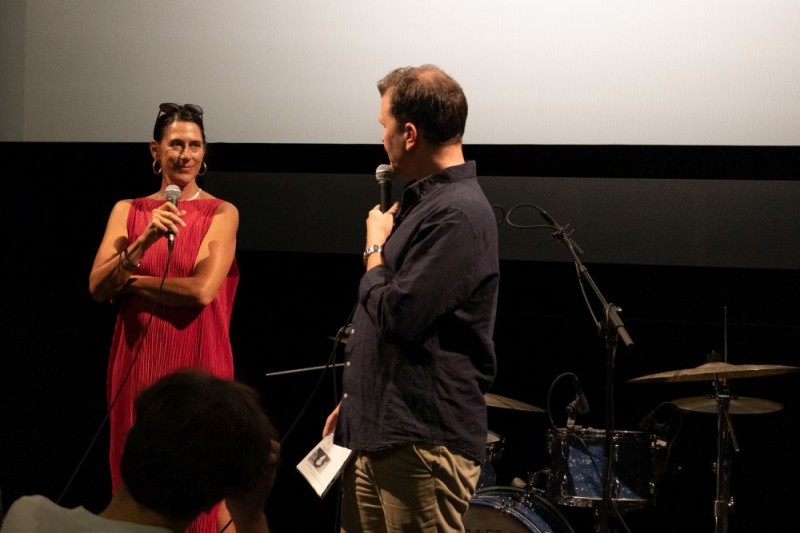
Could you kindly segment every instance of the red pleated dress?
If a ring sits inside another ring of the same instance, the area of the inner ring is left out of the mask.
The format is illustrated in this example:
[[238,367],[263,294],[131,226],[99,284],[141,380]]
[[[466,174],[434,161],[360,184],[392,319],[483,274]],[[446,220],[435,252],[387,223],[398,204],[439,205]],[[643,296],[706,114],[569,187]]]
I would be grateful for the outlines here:
[[[126,435],[134,420],[133,403],[139,392],[170,372],[186,367],[203,369],[219,377],[232,379],[234,374],[232,351],[229,334],[234,299],[239,278],[238,268],[235,259],[213,302],[204,307],[173,307],[158,305],[148,327],[153,303],[136,295],[122,295],[111,348],[108,370],[107,391],[110,408],[110,462],[113,490],[115,494],[121,481],[120,464]],[[219,199],[200,199],[191,201],[179,201],[178,208],[187,211],[183,219],[187,224],[176,237],[167,277],[189,277],[192,273],[200,245],[210,226],[216,210],[223,201]],[[162,204],[163,200],[140,198],[133,200],[127,221],[128,241],[133,243],[150,223],[152,210]],[[168,257],[167,240],[161,239],[147,250],[134,274],[162,278]],[[210,513],[201,515],[187,531],[194,533],[216,532],[216,508]]]

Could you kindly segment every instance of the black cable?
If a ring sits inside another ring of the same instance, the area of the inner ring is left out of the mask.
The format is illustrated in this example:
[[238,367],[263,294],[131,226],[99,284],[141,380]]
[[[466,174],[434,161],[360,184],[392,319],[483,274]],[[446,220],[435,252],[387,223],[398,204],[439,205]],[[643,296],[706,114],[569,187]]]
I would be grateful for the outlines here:
[[553,225],[547,224],[525,225],[514,223],[511,218],[513,213],[519,209],[525,207],[533,208],[540,213],[546,213],[543,209],[533,204],[518,204],[510,209],[505,217],[505,221],[512,227],[520,229],[548,229],[556,231],[560,229]]
[[162,291],[169,269],[172,256],[171,251],[168,255],[167,260],[158,291],[156,292],[150,312],[142,333],[134,347],[132,360],[112,400],[109,404],[107,411],[84,454],[79,461],[70,478],[56,501],[59,504],[67,492],[91,451],[94,447],[99,436],[109,419],[110,413],[115,405],[127,381],[138,358],[142,342],[146,335],[153,318],[158,305],[158,299]]
[[556,384],[560,380],[565,377],[571,377],[576,380],[578,379],[577,375],[571,372],[565,372],[560,374],[553,379],[548,390],[546,401],[546,408],[548,417],[551,425],[553,429],[557,431],[559,429],[556,425],[554,421],[552,412],[551,407],[551,397]]
[[[280,441],[282,449],[288,437],[289,437],[305,414],[320,388],[323,379],[327,371],[334,367],[337,350],[343,339],[349,333],[348,330],[351,326],[351,322],[357,307],[357,304],[351,311],[346,321],[346,325],[341,327],[334,338],[334,345],[326,363],[320,374],[319,379],[312,389],[305,404],[302,407],[287,431],[283,435]],[[233,517],[220,529],[219,533],[223,533],[233,522]],[[334,383],[334,403],[338,402],[338,398],[336,394],[336,387]],[[337,508],[337,517],[336,521],[338,522],[338,505]],[[332,379],[336,379],[335,372]]]
[[334,367],[337,349],[346,330],[350,324],[357,305],[351,311],[347,321],[347,325],[341,328],[337,333],[333,348],[317,382],[312,389],[306,401],[297,416],[281,439],[281,446],[286,441],[306,412],[319,389],[326,372],[330,369]]
[[503,207],[494,203],[491,207],[495,213],[496,225],[499,226],[503,223],[506,218],[506,213]]

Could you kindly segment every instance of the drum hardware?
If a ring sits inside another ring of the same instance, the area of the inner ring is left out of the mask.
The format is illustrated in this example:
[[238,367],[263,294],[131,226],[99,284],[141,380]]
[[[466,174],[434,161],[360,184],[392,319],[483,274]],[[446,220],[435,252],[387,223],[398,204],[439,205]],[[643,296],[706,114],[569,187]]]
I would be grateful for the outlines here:
[[501,396],[496,394],[486,393],[484,396],[487,406],[503,408],[515,410],[540,413],[545,411],[543,409],[512,398]]
[[727,533],[729,524],[729,512],[732,508],[734,501],[730,493],[730,477],[732,465],[730,454],[731,446],[735,453],[739,453],[740,449],[735,434],[729,414],[730,396],[726,381],[722,379],[714,381],[714,387],[718,408],[717,432],[718,436],[717,445],[717,461],[715,466],[716,480],[716,497],[714,503],[714,515],[716,531],[720,533]]
[[[526,484],[524,486],[525,490],[533,491],[547,497],[547,489],[548,485],[557,474],[552,465],[544,469],[529,473]],[[511,485],[514,485],[513,480]]]
[[[505,446],[505,439],[493,431],[489,430],[487,434],[487,439],[486,458],[482,467],[477,485],[477,489],[493,486],[496,484],[496,470],[497,464],[502,457]],[[495,394],[487,393],[484,396],[487,406],[492,407],[497,407],[517,411],[538,413],[544,411],[543,409],[515,399]]]
[[[728,410],[729,414],[736,415],[744,415],[767,414],[777,412],[783,409],[783,405],[777,402],[763,399],[747,397],[739,397],[734,395],[729,398]],[[716,414],[719,408],[717,400],[713,395],[689,397],[672,400],[672,404],[682,411],[689,412],[712,414]]]
[[713,381],[727,380],[737,378],[744,378],[782,374],[799,371],[800,367],[781,365],[764,365],[746,364],[736,365],[725,362],[710,362],[694,368],[677,370],[642,376],[628,381],[630,383],[659,382]]
[[665,445],[667,440],[674,440],[682,425],[682,418],[677,430],[674,430],[673,425],[670,421],[666,421],[658,415],[669,408],[673,412],[677,412],[680,417],[680,409],[672,402],[666,401],[661,403],[648,413],[638,422],[638,426],[641,430],[655,434]]
[[[800,367],[783,365],[764,365],[746,364],[736,365],[728,363],[727,330],[727,308],[724,308],[724,347],[722,361],[719,355],[713,352],[707,358],[708,362],[698,367],[664,372],[642,376],[628,381],[634,383],[702,381],[712,381],[713,391],[709,401],[698,401],[692,398],[680,399],[673,402],[679,409],[690,412],[715,413],[717,417],[716,461],[713,466],[716,479],[715,498],[713,508],[715,528],[715,533],[727,533],[729,526],[729,516],[735,500],[730,493],[730,478],[732,467],[731,449],[735,454],[740,451],[730,415],[735,414],[760,414],[780,410],[780,404],[766,400],[752,399],[734,402],[727,381],[733,379],[785,374],[798,371]],[[754,413],[745,413],[750,407],[759,412]]]
[[481,470],[476,488],[479,489],[496,485],[496,468],[497,464],[502,457],[505,445],[505,439],[493,431],[488,431],[487,435],[486,454],[486,458],[483,465],[481,466]]
[[779,411],[784,407],[779,403],[757,398],[738,397],[731,394],[727,379],[755,377],[784,374],[794,372],[800,368],[786,365],[736,365],[718,361],[712,361],[698,367],[643,376],[629,381],[638,383],[657,382],[712,381],[713,393],[706,396],[681,398],[670,402],[678,409],[685,412],[717,414],[717,429],[716,458],[713,469],[716,478],[715,497],[713,505],[715,533],[727,533],[729,526],[729,516],[735,500],[730,493],[730,479],[732,467],[732,453],[737,454],[740,450],[730,415],[765,414]]

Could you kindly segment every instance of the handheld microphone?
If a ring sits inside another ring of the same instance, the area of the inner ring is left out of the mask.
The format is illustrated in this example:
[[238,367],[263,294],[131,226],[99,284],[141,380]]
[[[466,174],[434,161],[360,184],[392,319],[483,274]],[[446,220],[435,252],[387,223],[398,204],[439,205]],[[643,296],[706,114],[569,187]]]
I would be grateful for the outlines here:
[[390,164],[382,164],[377,167],[375,171],[380,190],[380,210],[385,213],[391,206],[392,201],[391,182],[394,176],[394,172]]
[[[165,190],[165,194],[166,200],[176,206],[179,198],[181,194],[181,189],[176,185],[172,184],[167,186]],[[168,240],[168,251],[172,252],[174,245],[174,233],[171,231],[169,231],[167,236]]]

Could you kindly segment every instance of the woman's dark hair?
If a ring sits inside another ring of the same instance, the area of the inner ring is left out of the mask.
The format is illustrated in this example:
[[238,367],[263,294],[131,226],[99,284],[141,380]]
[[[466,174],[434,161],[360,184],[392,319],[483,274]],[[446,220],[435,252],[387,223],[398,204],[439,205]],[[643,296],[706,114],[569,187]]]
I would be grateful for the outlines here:
[[160,105],[159,112],[154,126],[153,135],[153,139],[159,142],[163,139],[164,129],[167,125],[180,121],[185,122],[193,122],[199,126],[202,136],[204,145],[206,142],[206,137],[203,122],[203,113],[202,108],[194,104],[188,104],[182,105],[165,103]]

